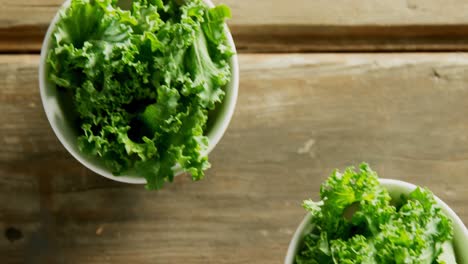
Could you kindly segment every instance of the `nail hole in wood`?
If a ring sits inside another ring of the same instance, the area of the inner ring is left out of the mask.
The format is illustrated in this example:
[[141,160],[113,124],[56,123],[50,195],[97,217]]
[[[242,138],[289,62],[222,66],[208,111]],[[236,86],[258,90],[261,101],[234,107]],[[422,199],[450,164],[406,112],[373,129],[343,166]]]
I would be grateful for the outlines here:
[[14,227],[8,227],[5,231],[4,233],[7,240],[8,240],[12,243],[23,238],[23,236],[22,231]]

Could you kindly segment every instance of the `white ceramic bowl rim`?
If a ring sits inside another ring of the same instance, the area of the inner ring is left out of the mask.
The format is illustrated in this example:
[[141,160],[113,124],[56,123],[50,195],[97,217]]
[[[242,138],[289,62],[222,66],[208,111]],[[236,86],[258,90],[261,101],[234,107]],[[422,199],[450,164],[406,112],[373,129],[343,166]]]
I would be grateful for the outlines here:
[[[468,252],[466,249],[468,246],[468,231],[463,222],[455,212],[444,202],[439,197],[435,196],[436,201],[446,215],[452,220],[453,224],[454,234],[453,243],[457,258],[462,262],[457,264],[464,264],[468,263]],[[307,229],[310,225],[311,215],[307,214],[302,221],[296,230],[290,243],[287,252],[284,263],[287,264],[293,264],[299,246]],[[403,181],[390,179],[379,179],[380,183],[391,193],[393,192],[398,193],[408,193],[417,188],[417,186]]]
[[[48,120],[54,132],[59,140],[71,155],[86,167],[91,170],[105,177],[116,181],[133,184],[145,184],[146,180],[142,177],[125,175],[119,176],[115,176],[100,162],[96,160],[98,158],[88,156],[80,152],[76,145],[76,137],[73,139],[66,130],[71,128],[60,128],[59,121],[57,121],[57,112],[61,109],[51,96],[48,96],[50,85],[46,77],[46,73],[47,69],[46,60],[49,49],[51,37],[55,28],[55,25],[59,19],[61,10],[70,6],[70,0],[66,0],[51,22],[48,29],[42,45],[39,69],[39,82],[41,99]],[[210,153],[222,138],[232,118],[237,100],[239,81],[239,70],[237,53],[231,59],[231,81],[226,87],[226,94],[223,103],[216,109],[218,117],[207,134],[209,141],[209,145],[206,151],[206,155]],[[235,45],[231,33],[226,25],[226,31],[229,44],[235,52],[236,50]],[[176,176],[183,172],[177,166],[174,168]],[[208,6],[212,7],[215,5],[209,0],[204,0]]]

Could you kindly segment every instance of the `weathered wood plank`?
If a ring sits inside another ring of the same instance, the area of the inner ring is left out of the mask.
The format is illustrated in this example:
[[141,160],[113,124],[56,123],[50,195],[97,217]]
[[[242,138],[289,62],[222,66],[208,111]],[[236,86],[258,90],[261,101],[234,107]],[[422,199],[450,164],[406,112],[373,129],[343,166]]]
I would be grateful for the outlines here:
[[[347,0],[336,0],[332,2],[327,0],[310,1],[306,0],[283,1],[279,0],[214,0],[215,3],[225,3],[232,7],[234,16],[230,24],[240,52],[329,51],[421,50],[468,50],[468,2],[461,0],[436,1],[418,0],[384,0],[380,1],[370,0],[359,1]],[[40,49],[42,37],[50,21],[63,0],[0,0],[0,52],[34,52]]]
[[[424,0],[385,0],[381,1],[365,0],[357,2],[353,0],[336,0],[332,3],[327,0],[293,0],[289,1],[271,0],[259,0],[255,1],[241,0],[212,0],[215,4],[225,3],[231,7],[235,15],[232,22],[237,25],[362,25],[449,25],[468,24],[466,13],[468,9],[468,2],[459,0],[448,0],[443,2],[432,0],[428,1]],[[0,23],[5,26],[34,25],[47,24],[63,0],[1,0],[2,9]]]
[[376,54],[242,55],[240,96],[235,116],[225,137],[210,156],[213,167],[203,181],[194,184],[186,177],[178,177],[175,183],[160,192],[147,192],[140,186],[130,186],[109,181],[88,171],[66,153],[52,133],[41,108],[37,84],[38,56],[0,56],[0,158],[0,224],[0,231],[13,226],[22,232],[24,238],[11,242],[0,236],[0,259],[2,263],[21,263],[36,258],[45,263],[262,263],[281,263],[292,234],[304,214],[299,202],[308,197],[317,198],[319,185],[333,169],[368,161],[383,177],[400,179],[429,187],[444,200],[468,223],[468,197],[466,192],[468,168],[468,104],[468,54],[439,53],[432,54]]

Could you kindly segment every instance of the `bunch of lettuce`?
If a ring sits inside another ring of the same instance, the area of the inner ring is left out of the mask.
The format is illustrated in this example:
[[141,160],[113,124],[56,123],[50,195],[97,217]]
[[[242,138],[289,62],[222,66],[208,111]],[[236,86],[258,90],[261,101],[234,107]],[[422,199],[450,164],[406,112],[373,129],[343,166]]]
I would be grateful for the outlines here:
[[57,23],[47,61],[49,68],[49,78],[72,103],[80,133],[78,140],[80,150],[90,155],[99,156],[116,176],[132,169],[147,179],[147,189],[159,189],[167,182],[171,182],[174,176],[173,167],[179,166],[196,180],[203,178],[205,169],[210,166],[205,153],[209,142],[205,135],[208,115],[223,99],[224,93],[223,88],[231,79],[229,61],[233,53],[227,41],[224,24],[230,13],[229,7],[221,5],[211,9],[200,0],[134,0],[129,10],[120,9],[116,0],[72,0],[70,6],[63,10]]
[[454,257],[443,253],[446,248],[450,249],[452,236],[452,224],[449,218],[445,216],[437,205],[433,195],[429,190],[418,188],[405,197],[398,204],[393,205],[388,191],[379,184],[377,174],[369,168],[367,164],[362,164],[358,173],[352,168],[347,169],[342,173],[335,171],[321,187],[320,194],[321,202],[305,201],[303,205],[312,215],[313,230],[305,236],[303,243],[296,257],[296,264],[334,264],[338,263],[349,264],[433,264],[438,263],[455,264]]

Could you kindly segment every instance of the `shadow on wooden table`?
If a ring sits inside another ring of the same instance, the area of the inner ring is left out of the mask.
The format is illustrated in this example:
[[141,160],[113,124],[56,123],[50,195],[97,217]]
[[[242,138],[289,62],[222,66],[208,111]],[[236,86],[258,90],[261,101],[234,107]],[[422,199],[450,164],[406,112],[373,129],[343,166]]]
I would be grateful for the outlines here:
[[[65,228],[84,225],[89,235],[100,236],[105,226],[97,224],[100,220],[107,223],[114,221],[121,221],[133,216],[123,209],[120,213],[116,212],[116,205],[123,205],[127,208],[133,208],[138,201],[118,192],[120,187],[133,188],[137,186],[127,186],[108,180],[93,173],[84,168],[76,161],[66,155],[52,159],[41,160],[39,157],[26,165],[11,163],[2,167],[9,173],[2,174],[2,193],[9,193],[12,204],[4,206],[1,212],[5,214],[5,237],[7,241],[0,242],[0,252],[6,250],[2,254],[10,263],[22,259],[27,263],[48,263],[63,262],[59,259],[62,248],[67,247],[73,248],[74,234]],[[113,217],[100,217],[109,212]],[[93,196],[86,192],[94,189]],[[123,208],[119,206],[119,211]]]

